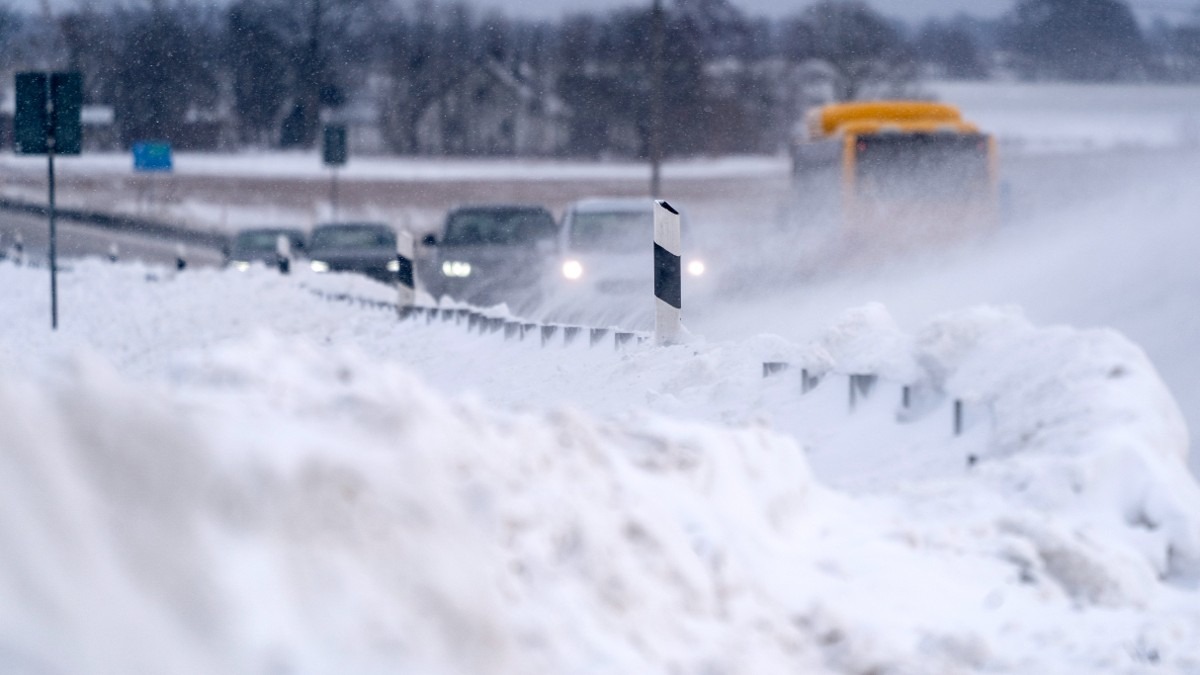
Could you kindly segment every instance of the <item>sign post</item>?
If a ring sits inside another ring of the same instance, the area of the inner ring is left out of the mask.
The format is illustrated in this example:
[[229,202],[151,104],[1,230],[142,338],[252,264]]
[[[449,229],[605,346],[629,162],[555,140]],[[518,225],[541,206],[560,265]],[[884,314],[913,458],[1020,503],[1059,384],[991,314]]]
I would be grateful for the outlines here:
[[51,279],[51,330],[57,330],[57,247],[54,155],[80,155],[82,138],[80,114],[82,106],[82,75],[77,72],[58,72],[54,73],[26,72],[15,75],[16,104],[14,115],[14,131],[15,149],[18,154],[46,154],[48,159],[48,205],[49,239],[48,254]]
[[347,131],[345,125],[325,125],[323,139],[323,163],[331,168],[331,198],[332,220],[336,221],[338,212],[338,196],[337,167],[345,165],[347,158]]

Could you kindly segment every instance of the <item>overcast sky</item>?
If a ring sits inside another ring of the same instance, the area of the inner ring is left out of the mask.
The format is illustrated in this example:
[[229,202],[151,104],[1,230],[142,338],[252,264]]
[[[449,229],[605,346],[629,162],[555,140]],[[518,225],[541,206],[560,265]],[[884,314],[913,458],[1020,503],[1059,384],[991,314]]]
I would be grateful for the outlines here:
[[[958,13],[967,13],[982,17],[995,17],[1011,8],[1017,0],[867,0],[870,4],[883,14],[912,21],[918,21],[932,17],[948,17]],[[514,17],[558,18],[567,13],[586,11],[598,11],[639,4],[650,5],[651,0],[466,0],[470,4],[483,8],[497,8]],[[1181,20],[1200,7],[1200,0],[1126,0],[1137,12],[1140,19],[1148,22],[1159,15],[1171,22]],[[777,17],[792,13],[812,4],[811,0],[730,0],[750,15]],[[48,0],[54,10],[65,10],[82,4],[101,5],[111,4],[112,0]],[[41,5],[42,0],[8,0],[10,5],[36,11]],[[230,0],[206,0],[211,2],[223,4]],[[138,0],[123,0],[130,3]]]

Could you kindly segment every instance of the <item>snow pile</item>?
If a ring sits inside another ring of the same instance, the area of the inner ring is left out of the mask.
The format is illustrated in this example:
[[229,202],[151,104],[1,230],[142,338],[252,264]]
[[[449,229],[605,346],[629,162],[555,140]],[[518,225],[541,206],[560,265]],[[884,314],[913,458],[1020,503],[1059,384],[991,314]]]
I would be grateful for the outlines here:
[[[78,358],[43,387],[26,381],[0,383],[0,409],[11,422],[5,434],[0,572],[5,669],[38,672],[578,672],[753,671],[768,663],[815,664],[779,607],[750,591],[762,546],[785,540],[806,516],[813,486],[797,447],[776,436],[682,428],[658,419],[615,427],[567,411],[519,415],[495,413],[476,403],[443,401],[398,367],[266,339],[179,366],[167,385],[133,385],[96,359]],[[771,629],[737,630],[743,621]]]
[[1081,527],[1102,527],[1119,531],[1151,561],[1155,577],[1194,584],[1200,577],[1200,492],[1187,469],[1189,436],[1180,411],[1142,351],[1114,332],[1106,330],[1037,329],[1012,314],[983,308],[933,321],[918,338],[920,356],[951,392],[987,403],[994,419],[988,457],[989,477],[1001,481],[1035,508],[1071,512]]
[[[84,262],[62,277],[64,332],[46,340],[43,273],[0,264],[0,284],[15,291],[0,335],[0,610],[0,669],[9,672],[411,672],[434,673],[1134,672],[1158,664],[1178,672],[1200,669],[1200,622],[1195,603],[1200,492],[1184,466],[1188,438],[1178,410],[1142,352],[1114,332],[1034,328],[1014,310],[984,308],[942,315],[909,335],[877,304],[849,310],[809,345],[765,335],[743,342],[626,350],[539,347],[468,334],[461,326],[396,321],[395,314],[317,298],[313,276],[205,271],[178,275]],[[849,416],[839,375],[868,373],[933,391],[945,400],[903,424],[882,397]],[[961,439],[935,419],[955,397],[988,411],[989,421]],[[826,379],[807,396],[785,378],[761,379],[764,359],[820,368]],[[871,494],[826,488],[853,480],[856,459],[895,470],[891,481]],[[319,281],[329,293],[364,289],[332,275]]]

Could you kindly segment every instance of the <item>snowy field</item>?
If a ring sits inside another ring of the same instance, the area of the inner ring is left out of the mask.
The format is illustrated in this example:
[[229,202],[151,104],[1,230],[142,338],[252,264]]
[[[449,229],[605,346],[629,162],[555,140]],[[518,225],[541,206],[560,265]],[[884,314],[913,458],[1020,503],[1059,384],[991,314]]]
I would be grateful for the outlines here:
[[[1015,213],[1001,229],[951,245],[881,254],[870,263],[805,272],[796,265],[809,233],[779,227],[770,198],[787,163],[775,158],[686,163],[667,167],[693,191],[686,201],[732,282],[709,294],[684,296],[688,343],[668,348],[509,340],[450,322],[400,321],[392,311],[327,298],[340,295],[391,301],[391,289],[349,276],[163,269],[74,259],[60,276],[61,330],[50,334],[46,271],[0,263],[0,673],[38,673],[849,673],[1200,673],[1200,488],[1187,465],[1199,466],[1188,429],[1200,425],[1200,264],[1199,156],[1187,150],[1187,91],[1160,87],[1137,106],[1094,104],[1110,93],[1041,87],[1019,106],[1020,86],[994,91],[949,84],[969,115],[1007,137],[1003,168]],[[403,181],[433,192],[477,185],[595,185],[639,181],[644,167],[524,162],[500,176],[493,162],[378,162],[356,168],[359,184]],[[254,182],[281,171],[303,184],[322,175],[289,157],[183,158],[180,172]],[[124,172],[117,157],[82,158],[75,170],[103,178]],[[878,378],[850,406],[851,374]],[[954,401],[962,401],[963,433],[954,434]],[[802,394],[801,368],[821,381]],[[764,379],[766,361],[792,366]]]
[[1170,148],[1182,145],[1200,146],[1200,85],[1020,83],[937,82],[926,87],[938,99],[959,105],[967,117],[998,137],[1006,152],[1036,154],[1138,148]]

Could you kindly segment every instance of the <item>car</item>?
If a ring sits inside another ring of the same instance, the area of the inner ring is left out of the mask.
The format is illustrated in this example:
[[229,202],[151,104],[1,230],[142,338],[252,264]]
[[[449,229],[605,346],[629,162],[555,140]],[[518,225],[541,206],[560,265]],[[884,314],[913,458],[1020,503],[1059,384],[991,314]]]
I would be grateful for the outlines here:
[[[560,263],[551,285],[574,295],[610,295],[614,296],[644,294],[648,297],[653,293],[654,273],[653,268],[654,202],[647,198],[588,198],[571,203],[565,211],[560,231],[558,248]],[[702,257],[685,251],[683,266],[684,281],[695,287],[708,276],[708,269]]]
[[233,237],[225,251],[225,265],[244,272],[254,263],[260,262],[272,267],[278,263],[279,256],[278,247],[279,236],[285,238],[293,256],[303,255],[305,248],[305,235],[301,229],[287,227],[257,227],[242,229]]
[[543,206],[512,204],[462,206],[447,213],[440,241],[434,234],[423,239],[425,250],[422,275],[425,287],[434,297],[449,296],[457,300],[481,306],[505,303],[514,311],[525,311],[536,305],[540,297],[540,286],[546,267],[553,264],[558,227],[552,213]]
[[309,266],[312,271],[318,273],[346,271],[360,273],[389,284],[397,283],[400,264],[397,255],[397,236],[395,231],[386,224],[365,222],[361,223],[331,223],[319,225],[313,229],[308,245]]

